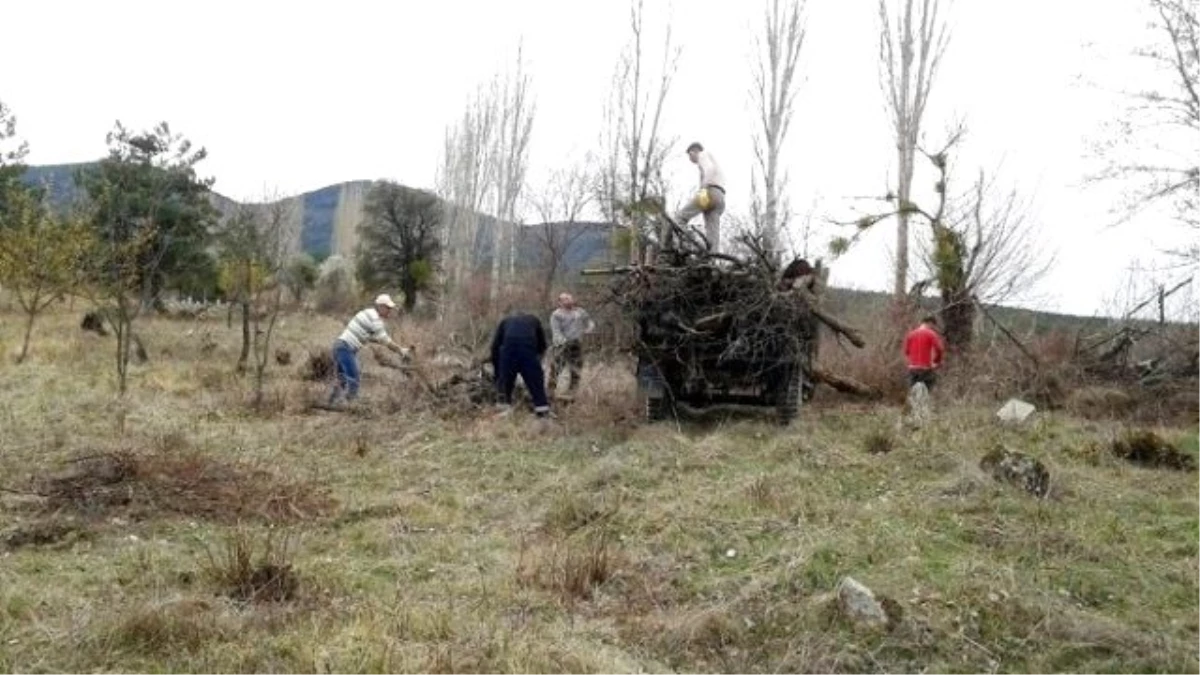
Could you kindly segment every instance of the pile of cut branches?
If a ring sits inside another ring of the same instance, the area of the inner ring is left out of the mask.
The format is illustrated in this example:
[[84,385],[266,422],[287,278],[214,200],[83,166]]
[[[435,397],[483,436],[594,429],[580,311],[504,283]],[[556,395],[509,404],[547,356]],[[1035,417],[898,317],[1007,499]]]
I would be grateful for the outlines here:
[[798,363],[805,371],[807,380],[824,382],[840,390],[874,397],[878,392],[852,380],[825,372],[815,364],[819,324],[824,324],[860,348],[865,344],[858,332],[821,308],[819,295],[823,281],[821,270],[798,258],[781,271],[760,239],[745,234],[733,242],[740,255],[711,251],[702,234],[694,229],[684,230],[664,216],[664,247],[643,264],[588,272],[617,275],[609,289],[609,300],[640,328],[636,350],[657,360],[663,357],[682,363],[705,363],[738,370],[751,378],[781,363]]
[[759,264],[744,262],[730,256],[705,252],[678,258],[669,265],[644,266],[618,278],[612,288],[613,300],[640,325],[642,346],[655,350],[670,350],[678,354],[693,353],[712,355],[720,362],[737,360],[747,362],[800,360],[807,352],[807,344],[816,338],[816,328],[810,308],[793,296],[777,292],[773,271]]

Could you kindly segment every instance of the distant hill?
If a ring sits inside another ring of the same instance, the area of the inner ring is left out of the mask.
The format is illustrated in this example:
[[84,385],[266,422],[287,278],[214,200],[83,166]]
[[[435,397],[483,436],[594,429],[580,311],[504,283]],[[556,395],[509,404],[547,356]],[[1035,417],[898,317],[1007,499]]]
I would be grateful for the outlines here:
[[[362,221],[363,206],[371,181],[357,180],[330,185],[289,198],[296,203],[295,250],[306,252],[319,259],[335,254],[352,258],[357,242],[357,226]],[[572,273],[590,265],[601,265],[611,257],[612,224],[598,222],[556,223],[552,227],[569,227],[575,230],[565,237],[571,242],[564,257],[564,273]],[[1025,334],[1047,332],[1055,329],[1078,330],[1098,330],[1108,319],[1077,316],[1004,307],[988,308],[996,318],[1012,330]],[[25,175],[26,183],[44,186],[52,204],[57,207],[66,207],[82,199],[83,195],[74,178],[77,170],[88,167],[89,163],[30,166]],[[887,293],[830,288],[828,299],[834,311],[848,318],[879,316],[891,299]],[[538,267],[543,263],[540,229],[542,224],[518,227],[518,267],[526,269]],[[474,259],[477,270],[490,268],[496,219],[482,214],[474,249]],[[214,206],[224,215],[229,215],[239,206],[238,202],[215,192],[212,196]]]
[[[358,180],[329,185],[287,199],[295,204],[296,223],[293,229],[298,234],[293,249],[306,252],[319,259],[332,255],[353,256],[357,241],[357,226],[362,221],[363,205],[372,181]],[[75,177],[78,171],[90,167],[92,163],[29,166],[24,177],[25,183],[45,187],[52,206],[65,208],[83,199],[82,189],[76,184]],[[569,270],[577,269],[586,262],[603,258],[608,251],[611,227],[601,223],[590,222],[571,225],[581,233],[567,236],[572,242],[566,253],[565,262]],[[496,220],[483,214],[475,243],[474,258],[477,266],[483,268],[490,265]],[[534,229],[522,227],[518,231],[518,267],[537,266],[541,262],[539,242]],[[231,215],[240,203],[217,192],[212,192],[213,205],[224,215]]]

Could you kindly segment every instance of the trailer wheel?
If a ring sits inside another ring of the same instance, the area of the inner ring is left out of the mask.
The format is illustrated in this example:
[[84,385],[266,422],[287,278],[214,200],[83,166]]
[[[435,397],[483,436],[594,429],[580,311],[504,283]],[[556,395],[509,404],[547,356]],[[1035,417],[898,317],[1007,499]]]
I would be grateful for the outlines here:
[[798,415],[803,394],[804,377],[802,368],[792,368],[783,385],[783,390],[777,404],[777,421],[784,426],[789,425]]
[[667,396],[663,395],[647,395],[645,412],[647,421],[654,422],[665,420],[670,415],[671,409]]

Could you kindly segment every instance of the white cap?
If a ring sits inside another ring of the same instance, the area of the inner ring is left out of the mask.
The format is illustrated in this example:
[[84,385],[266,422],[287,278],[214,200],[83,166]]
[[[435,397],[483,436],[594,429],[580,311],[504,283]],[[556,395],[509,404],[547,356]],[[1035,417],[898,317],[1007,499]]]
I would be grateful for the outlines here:
[[396,305],[388,294],[381,294],[375,299],[374,304],[378,306],[380,305],[395,309]]

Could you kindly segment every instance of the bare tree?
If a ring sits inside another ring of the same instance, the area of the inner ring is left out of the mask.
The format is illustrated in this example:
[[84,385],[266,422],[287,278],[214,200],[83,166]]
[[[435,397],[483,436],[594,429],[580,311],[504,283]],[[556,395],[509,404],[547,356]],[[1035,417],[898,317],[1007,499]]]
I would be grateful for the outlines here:
[[254,407],[260,407],[264,398],[265,371],[269,360],[269,349],[288,283],[286,271],[292,244],[299,234],[295,231],[297,200],[283,198],[271,192],[260,203],[242,205],[223,226],[218,236],[222,251],[222,284],[241,308],[242,326],[242,347],[236,367],[238,374],[248,371],[252,356],[255,379]]
[[631,38],[619,58],[605,115],[605,127],[601,136],[603,154],[598,186],[602,209],[611,221],[628,227],[630,260],[634,263],[641,258],[645,246],[641,240],[651,216],[662,209],[666,188],[662,170],[664,161],[675,142],[662,138],[660,127],[664,106],[677,66],[681,49],[673,46],[670,22],[664,31],[662,62],[656,81],[646,71],[644,0],[633,0],[630,12]]
[[[496,163],[493,159],[494,136],[498,135],[493,93],[481,87],[476,92],[457,123],[446,131],[442,161],[437,179],[438,193],[447,204],[446,225],[442,230],[441,248],[446,254],[443,266],[447,286],[453,289],[461,289],[467,279],[476,269],[475,251],[482,209],[495,173]],[[461,293],[447,293],[450,298],[461,297]]]
[[[1117,211],[1118,222],[1125,222],[1149,208],[1162,205],[1170,209],[1178,222],[1194,230],[1200,229],[1200,59],[1200,26],[1196,0],[1146,0],[1154,18],[1152,26],[1158,38],[1157,44],[1136,51],[1153,69],[1139,78],[1139,90],[1128,94],[1129,104],[1097,151],[1105,164],[1104,169],[1089,177],[1091,182],[1123,184],[1124,198]],[[1192,264],[1200,263],[1200,249],[1193,239],[1189,248],[1180,252]]]
[[752,179],[753,198],[752,203],[753,215],[769,255],[777,258],[780,249],[779,232],[786,227],[789,217],[789,209],[783,194],[787,184],[787,174],[778,167],[783,145],[793,117],[795,98],[798,92],[796,72],[806,33],[806,22],[803,14],[804,0],[771,0],[763,18],[762,32],[754,38],[758,58],[753,65],[753,86],[750,94],[758,113],[757,126],[753,135],[756,170]]
[[494,213],[492,238],[489,293],[492,298],[500,287],[503,274],[512,275],[515,268],[515,232],[516,212],[526,181],[529,145],[536,106],[531,93],[531,79],[525,69],[523,49],[519,46],[514,73],[497,73],[489,84],[478,89],[459,122],[446,132],[442,159],[437,178],[437,192],[450,206],[446,215],[447,225],[440,234],[441,249],[447,252],[445,272],[449,286],[461,288],[466,278],[476,270],[475,252],[483,208],[490,203]]
[[[947,342],[952,348],[963,349],[971,344],[978,302],[999,303],[1027,293],[1050,269],[1054,259],[1037,241],[1037,225],[1028,218],[1026,205],[1014,189],[1003,190],[982,171],[970,188],[952,197],[950,158],[966,133],[960,126],[941,149],[933,152],[920,150],[938,174],[933,188],[938,200],[934,209],[927,209],[912,201],[898,203],[893,210],[863,217],[853,224],[858,230],[852,238],[836,240],[831,247],[836,255],[843,252],[861,235],[883,220],[906,214],[918,218],[930,227],[929,236],[920,246],[921,259],[928,276],[915,283],[908,294],[919,298],[931,285],[937,289],[941,300],[941,313]],[[885,199],[895,202],[894,194]]]
[[[921,260],[929,277],[915,285],[918,290],[930,284],[935,284],[941,297],[941,311],[948,343],[962,349],[970,343],[978,303],[997,304],[1025,296],[1047,274],[1054,262],[1054,256],[1038,240],[1037,223],[1029,218],[1027,204],[1013,188],[1003,189],[981,169],[975,182],[943,209],[940,218],[929,221],[932,238],[918,238]],[[949,172],[947,154],[929,156],[941,173],[940,185],[947,185]]]
[[493,302],[501,287],[502,272],[507,272],[509,280],[515,273],[517,204],[525,185],[528,165],[528,150],[536,106],[530,95],[530,77],[524,72],[523,51],[519,46],[515,74],[497,75],[499,95],[492,100],[497,112],[498,127],[493,154],[497,167],[493,188],[496,220],[493,236],[491,280],[488,299]]
[[[901,301],[906,298],[909,262],[909,210],[903,206],[911,201],[914,165],[919,143],[922,122],[934,80],[948,41],[948,31],[943,18],[939,16],[942,0],[879,0],[878,9],[880,25],[880,64],[881,82],[895,138],[897,151],[897,173],[896,196],[898,200],[896,262],[893,289],[896,298]],[[889,5],[892,1],[897,4],[894,19]]]
[[543,285],[542,292],[543,302],[548,305],[552,298],[553,285],[565,265],[566,253],[586,230],[578,225],[581,215],[595,197],[588,174],[583,164],[576,164],[567,169],[558,169],[553,172],[545,185],[531,200],[542,221],[539,225],[529,226],[538,248]]

